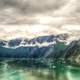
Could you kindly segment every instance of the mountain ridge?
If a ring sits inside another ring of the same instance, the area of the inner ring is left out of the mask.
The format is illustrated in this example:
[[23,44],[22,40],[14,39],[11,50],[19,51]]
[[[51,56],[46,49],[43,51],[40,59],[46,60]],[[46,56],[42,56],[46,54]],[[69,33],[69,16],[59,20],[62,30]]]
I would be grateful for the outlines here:
[[[25,44],[24,42],[22,43],[21,44],[22,39],[21,38],[13,40],[13,42],[11,39],[11,43],[15,42],[14,43],[18,42],[17,43],[16,45],[23,44],[25,45],[27,42],[30,46],[21,46],[14,48],[12,48],[13,44],[11,47],[7,47],[3,46],[6,44],[6,41],[0,41],[0,58],[46,58],[59,59],[61,58],[65,60],[65,61],[70,60],[68,61],[73,61],[80,64],[80,40],[75,40],[73,41],[68,45],[67,46],[64,40],[65,40],[65,37],[63,37],[60,35],[62,38],[58,37],[60,36],[55,36],[57,37],[50,35],[52,36],[45,36],[44,38],[44,36],[36,38],[34,38],[30,40],[24,39],[25,40]],[[30,44],[34,45],[35,43],[36,45],[36,41],[37,42],[41,44],[45,42],[46,42],[50,45],[45,46],[47,45],[43,46],[45,45],[40,46],[38,45],[32,46]],[[52,42],[54,41],[57,43],[53,44],[49,44]],[[9,43],[10,45],[10,42]]]
[[[43,44],[44,43],[56,42],[60,40],[63,41],[67,39],[68,36],[67,34],[60,34],[60,35],[56,35],[55,37],[54,35],[50,35],[50,36],[39,36],[39,37],[36,37],[31,39],[27,39],[27,38],[25,38],[23,39],[23,38],[15,38],[15,39],[11,39],[12,40],[6,41],[4,40],[2,41],[2,40],[0,40],[0,45],[4,46],[5,45],[9,46],[9,47],[15,47],[15,46],[19,46],[21,44],[21,45],[25,45],[28,44],[28,45],[31,45],[32,44],[32,45],[35,45],[37,42],[38,44]],[[3,44],[3,45],[2,44]]]

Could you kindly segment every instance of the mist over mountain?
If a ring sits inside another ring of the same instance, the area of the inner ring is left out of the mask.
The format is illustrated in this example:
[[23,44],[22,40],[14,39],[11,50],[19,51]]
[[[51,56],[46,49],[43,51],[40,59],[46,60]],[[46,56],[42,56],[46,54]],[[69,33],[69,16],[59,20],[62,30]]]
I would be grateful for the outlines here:
[[31,39],[31,40],[19,38],[8,41],[0,41],[0,57],[4,57],[9,58],[7,57],[12,58],[42,58],[51,57],[55,58],[59,57],[64,53],[60,53],[63,52],[63,51],[66,47],[66,42],[63,40],[66,40],[68,36],[67,34],[60,34],[62,35],[53,36],[55,35],[46,36],[42,36],[35,38]]

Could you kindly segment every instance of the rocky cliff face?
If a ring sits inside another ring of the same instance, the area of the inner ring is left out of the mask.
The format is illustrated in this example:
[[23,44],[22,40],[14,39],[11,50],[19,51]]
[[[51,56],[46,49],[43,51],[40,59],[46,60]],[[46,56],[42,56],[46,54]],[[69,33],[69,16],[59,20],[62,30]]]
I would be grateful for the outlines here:
[[76,40],[78,41],[72,41],[70,45],[69,45],[65,51],[64,58],[67,60],[73,61],[80,64],[80,40]]
[[28,58],[61,58],[63,54],[64,50],[66,47],[64,40],[66,39],[67,35],[63,34],[65,35],[59,35],[55,36],[53,35],[47,36],[43,36],[31,39],[32,40],[24,39],[20,38],[11,40],[9,41],[0,41],[1,45],[0,43],[0,57],[16,58],[23,58],[21,57]]

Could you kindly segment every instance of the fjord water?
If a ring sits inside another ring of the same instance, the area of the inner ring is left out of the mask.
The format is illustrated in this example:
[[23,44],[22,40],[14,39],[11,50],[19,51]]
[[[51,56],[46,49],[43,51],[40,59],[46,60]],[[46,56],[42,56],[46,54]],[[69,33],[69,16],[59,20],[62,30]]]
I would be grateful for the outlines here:
[[[45,62],[44,64],[45,61],[48,62],[47,58],[44,62],[43,60],[41,61],[42,63],[41,65],[40,62],[36,62],[36,60],[34,64],[34,61],[32,64],[31,62],[35,60],[29,61],[31,59],[26,60],[28,59],[22,60],[17,60],[7,59],[9,60],[5,60],[0,62],[0,80],[80,80],[80,67],[78,66],[73,66],[66,64],[62,63],[59,61],[54,63],[50,62],[46,64]],[[38,59],[37,61],[39,61]]]

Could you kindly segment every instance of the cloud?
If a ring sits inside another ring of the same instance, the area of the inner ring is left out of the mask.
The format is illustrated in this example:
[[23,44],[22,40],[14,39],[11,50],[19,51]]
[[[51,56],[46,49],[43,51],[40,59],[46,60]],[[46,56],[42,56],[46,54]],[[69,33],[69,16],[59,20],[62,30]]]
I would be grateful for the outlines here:
[[[80,14],[79,6],[80,8],[79,4],[79,0],[68,0],[70,1],[66,0],[59,0],[61,1],[57,0],[43,0],[45,1],[41,0],[0,0],[0,23],[3,24],[32,24],[37,23],[37,20],[35,18],[35,14],[37,17],[37,14],[39,18],[41,14],[41,17],[42,15],[44,19],[45,16],[49,16],[53,18],[53,19],[57,19],[54,17],[60,17],[62,17],[67,19],[63,22],[68,23],[72,23],[70,24],[75,23],[80,23],[79,12]],[[60,18],[59,19],[58,21],[55,21],[55,24],[57,22],[61,22],[60,19]],[[54,22],[52,22],[52,23],[49,24],[53,24]]]
[[[79,10],[78,12],[79,5],[78,0],[71,0],[67,2],[69,3],[61,2],[60,2],[56,0],[44,0],[44,3],[43,0],[26,0],[25,2],[18,0],[0,0],[1,2],[0,1],[1,6],[0,4],[0,8],[2,11],[0,13],[0,24],[3,23],[3,24],[7,24],[9,25],[4,25],[4,28],[3,25],[1,29],[1,24],[0,26],[2,33],[1,31],[0,35],[1,33],[0,38],[2,37],[2,39],[6,39],[5,37],[9,38],[16,37],[30,37],[30,38],[32,37],[44,35],[56,34],[60,34],[63,33],[61,34],[67,33],[71,35],[69,36],[74,36],[76,39],[76,34],[79,38],[80,32],[79,27],[80,27],[80,23]],[[37,31],[37,34],[33,34],[33,32],[36,33]],[[39,32],[39,30],[42,30],[42,32]],[[27,26],[23,24],[28,24]],[[13,30],[15,29],[17,28],[17,30]],[[14,25],[12,24],[16,24],[16,25]],[[17,24],[21,24],[19,25],[17,25]],[[71,37],[70,41],[72,39]],[[73,25],[75,24],[76,26]],[[78,24],[79,26],[77,26]],[[34,27],[35,26],[37,27]],[[44,28],[41,28],[42,27]],[[25,30],[27,31],[24,31]]]
[[16,10],[21,12],[22,13],[30,13],[31,14],[40,12],[38,13],[43,12],[44,12],[57,9],[64,5],[66,3],[64,2],[68,0],[59,0],[61,1],[55,0],[43,0],[45,1],[41,0],[0,0],[0,8],[2,9],[8,7],[6,8],[12,7],[16,9]]

